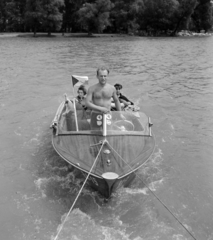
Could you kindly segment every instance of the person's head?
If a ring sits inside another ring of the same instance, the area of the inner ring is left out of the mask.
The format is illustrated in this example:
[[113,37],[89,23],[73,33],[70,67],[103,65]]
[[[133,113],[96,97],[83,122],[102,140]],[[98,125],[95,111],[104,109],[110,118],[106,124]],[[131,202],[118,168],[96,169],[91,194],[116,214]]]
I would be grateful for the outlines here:
[[109,73],[109,69],[102,67],[103,68],[98,68],[97,71],[97,77],[99,81],[99,82],[101,85],[105,85],[107,80],[107,77]]
[[78,89],[78,96],[82,98],[83,97],[85,96],[87,92],[84,86],[82,84]]
[[116,94],[119,95],[120,93],[121,88],[122,90],[122,85],[121,84],[117,84],[117,82],[114,86],[116,90]]

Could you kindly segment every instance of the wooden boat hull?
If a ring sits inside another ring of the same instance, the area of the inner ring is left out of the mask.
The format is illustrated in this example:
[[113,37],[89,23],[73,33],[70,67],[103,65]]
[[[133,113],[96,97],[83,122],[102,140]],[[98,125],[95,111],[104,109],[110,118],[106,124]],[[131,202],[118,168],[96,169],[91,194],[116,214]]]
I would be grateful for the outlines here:
[[[134,179],[137,173],[133,172],[122,178],[119,178],[114,180],[110,180],[102,178],[98,178],[94,176],[90,176],[88,180],[89,182],[90,187],[96,191],[97,191],[103,196],[106,198],[111,198],[109,197],[119,189],[123,187],[128,187],[130,184]],[[84,173],[83,174],[86,178],[86,174]]]
[[[85,178],[89,176],[88,181],[91,187],[96,190],[105,197],[109,198],[113,192],[122,187],[126,187],[132,182],[136,175],[136,171],[145,164],[153,153],[155,146],[154,136],[151,133],[151,125],[149,119],[143,112],[137,115],[121,112],[125,120],[118,119],[121,113],[114,112],[108,116],[105,120],[101,113],[90,113],[90,117],[89,121],[80,115],[70,117],[67,113],[66,104],[62,103],[59,108],[51,126],[53,127],[52,143],[55,150],[63,159],[76,168],[80,170]],[[76,126],[76,119],[78,119],[78,126]],[[89,114],[83,114],[84,116]]]

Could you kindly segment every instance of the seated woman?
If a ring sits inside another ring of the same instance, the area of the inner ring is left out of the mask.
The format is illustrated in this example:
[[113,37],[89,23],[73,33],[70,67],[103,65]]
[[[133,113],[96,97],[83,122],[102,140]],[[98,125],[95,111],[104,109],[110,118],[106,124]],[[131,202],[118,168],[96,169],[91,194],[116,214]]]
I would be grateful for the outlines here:
[[78,96],[76,98],[76,109],[79,110],[83,109],[85,110],[87,109],[85,105],[85,100],[87,92],[87,91],[84,85],[81,85],[78,89]]
[[[85,85],[81,85],[78,89],[78,94],[76,98],[74,98],[75,102],[76,110],[85,110],[87,109],[85,105],[85,96],[87,92],[85,87],[83,86]],[[68,99],[67,95],[65,95],[66,110],[68,110],[65,112],[70,112],[68,111],[74,112],[74,107],[73,100]]]
[[[84,122],[85,124],[86,122],[86,129],[88,129],[88,126],[87,119],[90,118],[90,112],[85,105],[85,96],[87,92],[85,87],[86,86],[82,85],[78,88],[78,95],[72,100],[68,99],[66,95],[65,94],[65,98],[66,108],[64,114],[66,116],[69,127],[69,130],[76,129],[70,126],[72,125],[69,125],[73,122],[74,125],[75,117],[74,110],[76,108],[76,115],[79,126],[79,130],[85,130]],[[75,108],[74,107],[74,100],[75,102]]]

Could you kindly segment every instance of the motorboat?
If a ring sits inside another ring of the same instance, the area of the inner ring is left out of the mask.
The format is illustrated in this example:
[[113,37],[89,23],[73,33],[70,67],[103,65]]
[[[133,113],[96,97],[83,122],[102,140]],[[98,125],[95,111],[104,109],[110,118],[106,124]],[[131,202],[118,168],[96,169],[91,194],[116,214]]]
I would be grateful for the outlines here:
[[96,190],[106,198],[108,198],[118,189],[122,187],[128,187],[136,175],[136,171],[143,166],[151,157],[155,147],[155,140],[151,129],[152,125],[150,118],[144,113],[139,111],[112,111],[106,114],[98,112],[87,110],[76,105],[75,100],[69,102],[73,105],[73,108],[68,107],[67,100],[61,103],[51,124],[52,132],[52,144],[56,152],[67,162],[76,168],[80,170],[92,188]]

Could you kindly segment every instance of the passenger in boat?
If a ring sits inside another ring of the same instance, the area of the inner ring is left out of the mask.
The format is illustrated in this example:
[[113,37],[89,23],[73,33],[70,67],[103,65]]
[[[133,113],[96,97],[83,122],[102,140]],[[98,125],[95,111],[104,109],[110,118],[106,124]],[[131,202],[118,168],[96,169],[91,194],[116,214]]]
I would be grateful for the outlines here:
[[109,74],[109,70],[106,68],[101,68],[97,69],[97,75],[98,83],[89,87],[88,92],[86,98],[86,106],[90,109],[101,112],[106,113],[108,113],[111,109],[111,97],[114,101],[115,105],[117,111],[121,111],[120,101],[119,100],[117,96],[115,88],[111,85],[107,83],[107,78]]
[[[65,97],[66,109],[64,113],[65,118],[66,116],[67,130],[70,130],[68,131],[76,130],[76,123],[75,119],[77,119],[78,123],[78,129],[81,130],[86,130],[90,129],[87,119],[90,118],[90,112],[85,105],[85,98],[87,91],[84,85],[81,85],[78,89],[78,95],[73,100],[69,100],[65,94]],[[75,108],[74,105],[74,100],[75,102]],[[75,110],[76,108],[76,112],[75,114]]]
[[116,90],[116,93],[118,97],[120,102],[121,102],[122,104],[123,102],[125,107],[130,105],[134,105],[135,104],[131,101],[125,96],[121,93],[122,86],[121,84],[117,84],[117,82],[114,86]]
[[[87,91],[84,85],[81,85],[78,89],[78,94],[76,98],[75,97],[76,103],[76,110],[80,110],[84,109],[85,110],[87,109],[85,105],[85,98]],[[66,94],[65,96],[65,100],[67,111],[71,111],[74,112],[74,109],[73,100],[69,100]]]
[[[116,93],[120,102],[121,106],[122,110],[123,109],[131,105],[134,105],[134,103],[128,99],[128,98],[121,93],[122,85],[117,83],[114,86],[116,90]],[[111,105],[111,110],[113,110],[114,112],[115,108],[115,104],[112,100]]]
[[84,85],[81,85],[78,89],[78,96],[76,98],[77,102],[76,107],[77,110],[81,110],[83,108],[85,110],[87,110],[87,108],[85,104],[85,100],[87,92],[87,91]]

